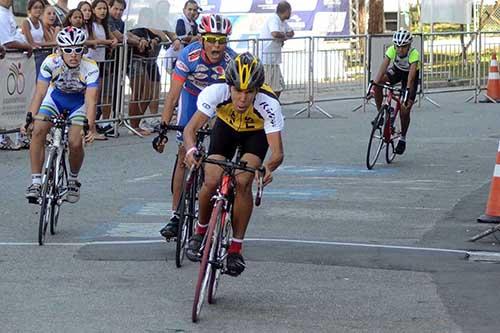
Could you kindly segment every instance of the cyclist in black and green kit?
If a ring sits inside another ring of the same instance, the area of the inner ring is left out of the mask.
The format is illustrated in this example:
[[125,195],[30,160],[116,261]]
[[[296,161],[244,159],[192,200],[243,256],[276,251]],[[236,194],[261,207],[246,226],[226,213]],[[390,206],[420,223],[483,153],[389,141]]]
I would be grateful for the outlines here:
[[[393,45],[388,48],[385,54],[384,60],[374,81],[379,84],[389,83],[393,85],[401,81],[403,90],[408,89],[405,100],[402,100],[400,116],[401,122],[401,136],[395,149],[395,153],[400,155],[404,153],[406,146],[406,136],[410,122],[410,112],[416,97],[418,85],[420,61],[420,55],[417,49],[411,47],[413,36],[409,31],[402,29],[394,33],[393,38]],[[382,88],[375,86],[373,87],[377,109],[380,110],[383,101]]]

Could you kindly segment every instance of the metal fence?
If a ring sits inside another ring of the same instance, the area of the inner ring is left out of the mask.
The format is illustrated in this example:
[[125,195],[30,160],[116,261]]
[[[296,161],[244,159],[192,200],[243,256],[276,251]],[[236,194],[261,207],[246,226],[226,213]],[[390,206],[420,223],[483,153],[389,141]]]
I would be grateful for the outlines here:
[[[357,99],[362,100],[367,85],[370,42],[368,35],[355,35],[351,36],[328,36],[298,37],[287,40],[281,51],[281,68],[284,79],[284,90],[280,99],[284,105],[297,104],[306,104],[297,114],[307,111],[308,117],[315,108],[326,116],[330,115],[315,104],[319,102]],[[101,121],[111,121],[117,126],[122,124],[136,128],[142,118],[160,116],[165,96],[170,88],[171,72],[173,59],[166,57],[164,50],[160,50],[158,56],[146,56],[135,53],[134,49],[120,44],[113,52],[111,58],[98,63],[102,72],[100,98],[98,106],[103,115]],[[471,91],[471,99],[477,101],[482,89],[486,87],[492,52],[500,53],[500,32],[474,32],[472,33],[435,33],[422,35],[422,63],[423,71],[420,93],[425,95],[452,91]],[[230,40],[229,46],[238,52],[249,51],[262,57],[267,40],[261,39]]]

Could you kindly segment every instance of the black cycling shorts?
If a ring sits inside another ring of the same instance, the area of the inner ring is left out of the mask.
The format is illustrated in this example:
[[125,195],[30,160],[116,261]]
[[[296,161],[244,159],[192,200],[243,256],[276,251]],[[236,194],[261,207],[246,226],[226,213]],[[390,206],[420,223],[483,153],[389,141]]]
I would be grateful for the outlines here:
[[[394,66],[392,66],[387,69],[386,74],[388,78],[391,85],[401,82],[403,90],[407,88],[407,85],[409,72],[405,72]],[[408,100],[415,101],[416,95],[418,90],[419,78],[419,70],[417,70],[416,75],[416,79],[413,85],[413,89],[410,89],[410,93],[408,96]]]
[[224,156],[228,159],[232,159],[236,151],[238,145],[242,145],[242,154],[249,153],[258,156],[263,161],[266,155],[268,148],[267,138],[264,130],[241,132],[235,130],[218,118],[217,118],[213,127],[210,139],[210,144],[208,154],[211,155],[215,154]]

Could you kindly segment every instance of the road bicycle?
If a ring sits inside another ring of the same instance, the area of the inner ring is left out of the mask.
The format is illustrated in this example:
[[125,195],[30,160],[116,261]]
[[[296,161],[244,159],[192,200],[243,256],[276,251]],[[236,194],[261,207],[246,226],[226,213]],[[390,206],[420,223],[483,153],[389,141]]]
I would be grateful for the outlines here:
[[[203,182],[203,168],[192,168],[185,175],[183,183],[183,189],[180,200],[175,213],[179,220],[176,238],[176,252],[175,257],[176,265],[179,269],[181,267],[185,256],[187,241],[192,236],[198,217],[198,192]],[[211,134],[211,130],[207,128],[202,128],[197,131],[196,136],[196,145],[199,158],[204,157],[206,152],[204,142],[206,137]],[[167,134],[167,130],[184,131],[184,126],[166,125],[162,125],[160,131],[156,140],[164,145],[168,141]]]
[[395,145],[401,135],[401,128],[398,115],[400,111],[402,101],[406,94],[405,90],[385,84],[379,84],[371,80],[368,89],[367,98],[373,97],[371,91],[373,86],[377,86],[383,88],[384,101],[374,120],[371,123],[372,127],[370,135],[366,157],[366,166],[370,171],[376,163],[381,151],[385,148],[385,159],[387,163],[392,163],[395,157]]
[[262,167],[258,169],[247,167],[247,162],[241,160],[241,147],[238,147],[234,161],[226,160],[217,160],[205,158],[202,163],[208,163],[218,165],[223,169],[222,178],[216,193],[212,199],[214,203],[207,231],[205,235],[200,249],[201,257],[201,261],[195,291],[195,295],[192,310],[192,321],[197,323],[205,297],[208,292],[208,304],[214,304],[220,276],[226,272],[226,259],[232,233],[231,224],[233,213],[233,207],[235,195],[236,171],[250,172],[254,174],[258,171],[257,191],[255,199],[255,205],[260,206],[263,190],[263,177],[266,170]]
[[[40,208],[38,235],[39,246],[44,244],[47,229],[50,225],[50,234],[54,235],[58,226],[59,217],[61,205],[65,200],[66,195],[68,191],[68,172],[67,168],[68,142],[68,131],[71,125],[71,120],[68,119],[69,111],[65,109],[60,115],[50,117],[49,121],[53,124],[51,131],[51,136],[47,149],[47,156],[45,160],[42,172],[42,183],[40,195],[37,199],[30,199],[30,203],[39,204]],[[87,120],[85,120],[83,128],[86,136],[89,128]],[[31,119],[27,119],[27,123],[31,123]]]

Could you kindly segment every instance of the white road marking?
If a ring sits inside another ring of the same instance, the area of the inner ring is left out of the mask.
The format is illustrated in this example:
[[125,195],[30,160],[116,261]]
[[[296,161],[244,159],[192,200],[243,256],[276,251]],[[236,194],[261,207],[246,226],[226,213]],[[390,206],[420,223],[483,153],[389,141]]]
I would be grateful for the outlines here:
[[135,183],[145,181],[156,178],[162,176],[162,174],[161,173],[157,173],[152,175],[135,178],[125,181],[128,183]]
[[[477,258],[479,253],[483,259],[487,255],[492,255],[488,258],[499,258],[496,260],[500,260],[500,253],[496,252],[483,252],[460,250],[440,248],[433,248],[380,244],[355,243],[347,242],[321,241],[308,240],[289,239],[267,238],[246,238],[245,242],[266,242],[289,243],[319,245],[326,245],[352,247],[383,249],[390,249],[414,251],[420,251],[442,253],[452,253],[464,255],[465,257]],[[48,242],[43,246],[67,246],[80,247],[92,245],[127,245],[144,244],[165,243],[165,240],[161,239],[153,239],[149,240],[111,241],[94,241],[84,242],[62,243],[52,243]],[[39,246],[37,242],[0,242],[0,246]]]

